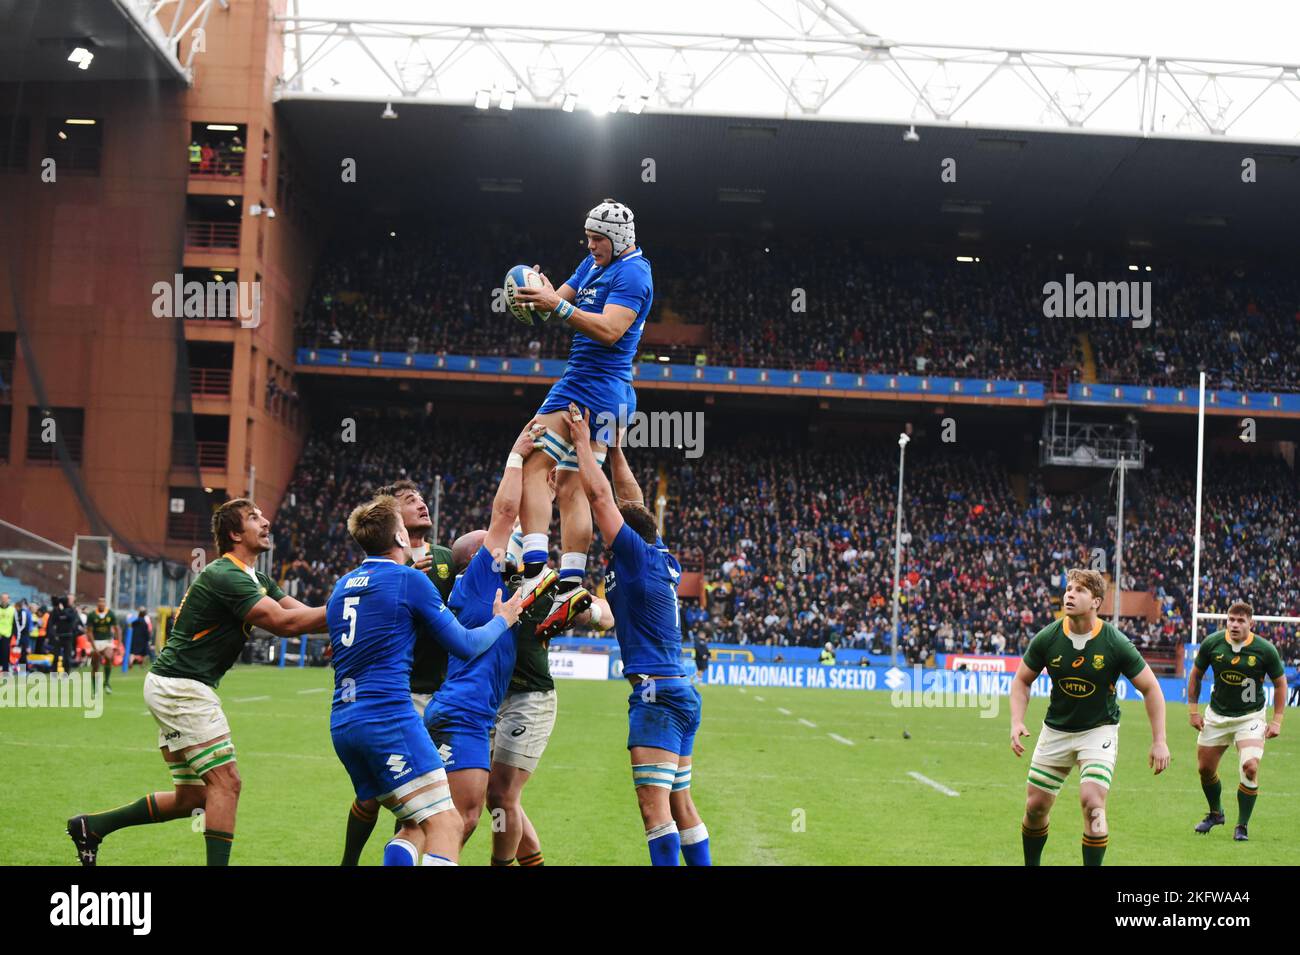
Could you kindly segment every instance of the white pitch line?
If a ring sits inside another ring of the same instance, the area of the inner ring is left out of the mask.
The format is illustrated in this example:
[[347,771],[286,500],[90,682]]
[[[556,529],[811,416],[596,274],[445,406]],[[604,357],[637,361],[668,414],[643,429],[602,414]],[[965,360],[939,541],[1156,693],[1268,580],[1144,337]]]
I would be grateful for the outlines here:
[[913,771],[908,773],[909,776],[937,790],[947,796],[956,797],[960,795],[957,791],[951,789],[917,772]]
[[756,701],[761,702],[765,702],[765,701],[764,697],[755,695],[757,696],[755,696]]
[[262,695],[260,696],[255,696],[243,698],[232,698],[230,702],[235,703],[245,703],[250,702],[270,700],[272,697],[268,695]]
[[297,691],[298,695],[325,692],[326,692],[331,688],[325,687],[317,687],[313,688],[304,689]]
[[829,737],[838,742],[851,746],[855,745],[853,741],[833,733],[828,733]]
[[778,707],[778,712],[783,715],[787,716],[792,715],[790,710],[782,707]]
[[800,717],[797,721],[804,725],[811,728],[817,728],[817,725],[813,722],[809,720]]

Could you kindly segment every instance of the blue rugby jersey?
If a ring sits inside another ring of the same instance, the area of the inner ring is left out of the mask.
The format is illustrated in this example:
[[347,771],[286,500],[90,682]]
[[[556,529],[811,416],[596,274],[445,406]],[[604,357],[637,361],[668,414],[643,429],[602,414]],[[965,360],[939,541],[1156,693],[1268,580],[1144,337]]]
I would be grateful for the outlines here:
[[605,594],[614,616],[616,637],[620,647],[624,674],[644,674],[652,676],[678,677],[687,675],[681,654],[682,636],[677,590],[681,572],[680,565],[658,537],[653,545],[645,542],[626,522],[611,543],[612,555],[605,579]]
[[[497,641],[484,653],[470,660],[449,659],[446,678],[429,706],[440,715],[456,716],[492,723],[507,691],[516,661],[516,642],[511,635]],[[494,568],[494,557],[485,547],[480,547],[462,575],[458,578],[449,598],[451,610],[464,626],[477,626],[492,618],[492,610],[497,592],[501,591],[502,599],[508,599],[509,592],[500,572]]]
[[327,603],[327,623],[330,635],[335,682],[330,726],[341,726],[360,719],[372,719],[410,712],[409,684],[417,620],[427,628],[431,637],[448,649],[451,659],[475,657],[500,641],[514,648],[514,639],[498,640],[508,629],[504,619],[487,614],[482,626],[467,630],[444,605],[440,595],[426,574],[384,558],[369,557],[357,568],[339,579]]
[[602,313],[607,304],[619,305],[635,311],[637,316],[622,337],[613,346],[606,346],[577,331],[574,335],[565,376],[581,384],[586,380],[603,381],[612,377],[625,382],[632,382],[632,366],[653,299],[653,282],[650,264],[639,248],[615,259],[603,269],[595,265],[593,257],[589,254],[565,283],[575,290],[575,307],[583,312]]

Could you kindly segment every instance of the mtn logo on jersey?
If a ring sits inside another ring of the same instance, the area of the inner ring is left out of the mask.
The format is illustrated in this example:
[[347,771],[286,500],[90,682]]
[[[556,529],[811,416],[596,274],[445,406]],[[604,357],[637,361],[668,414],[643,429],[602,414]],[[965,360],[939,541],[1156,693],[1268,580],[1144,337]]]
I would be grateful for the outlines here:
[[1245,675],[1233,670],[1228,670],[1219,674],[1218,678],[1222,680],[1226,684],[1234,686],[1241,685],[1245,679]]
[[1084,698],[1090,696],[1096,689],[1095,684],[1085,679],[1074,677],[1067,677],[1058,681],[1056,685],[1067,695],[1077,698]]
[[399,779],[411,772],[411,769],[407,765],[404,757],[397,754],[393,754],[388,757],[386,762],[395,779]]

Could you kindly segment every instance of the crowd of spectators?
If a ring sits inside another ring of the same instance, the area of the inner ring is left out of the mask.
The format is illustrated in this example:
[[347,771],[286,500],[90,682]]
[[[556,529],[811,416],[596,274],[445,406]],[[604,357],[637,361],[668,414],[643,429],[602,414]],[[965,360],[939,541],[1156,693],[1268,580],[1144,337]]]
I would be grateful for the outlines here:
[[[661,471],[666,488],[665,538],[686,569],[702,572],[704,597],[684,609],[688,629],[731,643],[844,647],[886,652],[891,628],[897,453],[843,441],[816,443],[807,436],[754,433],[713,440],[704,456],[693,461],[672,450],[636,451],[633,458],[648,498],[655,496]],[[1059,609],[1065,568],[1113,561],[1114,503],[1104,473],[1086,493],[1052,493],[1037,470],[1016,478],[994,452],[910,449],[905,495],[900,633],[910,660],[941,652],[1018,654]],[[487,523],[502,456],[514,433],[501,420],[467,421],[429,407],[413,413],[392,409],[356,417],[356,442],[345,442],[337,428],[314,431],[274,524],[280,573],[291,593],[312,604],[326,599],[335,579],[361,559],[343,527],[348,510],[380,485],[404,476],[421,483],[432,510],[438,481],[439,543]],[[1300,615],[1300,536],[1292,520],[1300,489],[1294,472],[1278,458],[1214,458],[1207,468],[1203,532],[1201,611],[1222,612],[1238,596],[1253,602],[1257,613]],[[1157,463],[1128,479],[1123,589],[1151,592],[1158,610],[1152,619],[1125,616],[1121,626],[1149,654],[1171,656],[1189,632],[1193,507],[1191,473]],[[1260,624],[1255,629],[1279,643],[1287,660],[1300,656],[1295,627]],[[588,585],[597,586],[604,569],[598,532],[588,559]]]
[[[751,239],[693,237],[677,241],[666,237],[645,247],[656,274],[656,322],[668,314],[707,329],[703,344],[655,350],[682,362],[704,353],[709,364],[1043,381],[1060,387],[1087,374],[1086,339],[1099,382],[1192,386],[1203,367],[1214,386],[1244,390],[1300,391],[1300,280],[1285,272],[1217,265],[1163,265],[1150,272],[1130,272],[1122,262],[1071,261],[1028,251],[1012,258],[960,264],[947,258],[879,254],[850,239],[762,245]],[[495,356],[565,357],[571,339],[562,328],[523,326],[505,313],[497,290],[512,258],[533,264],[534,249],[547,249],[555,262],[540,264],[558,286],[567,278],[585,252],[572,238],[511,233],[468,239],[435,235],[335,247],[319,262],[299,328],[300,343],[309,346]],[[1045,284],[1065,281],[1068,273],[1078,281],[1151,281],[1149,327],[1134,328],[1132,318],[1045,317]]]

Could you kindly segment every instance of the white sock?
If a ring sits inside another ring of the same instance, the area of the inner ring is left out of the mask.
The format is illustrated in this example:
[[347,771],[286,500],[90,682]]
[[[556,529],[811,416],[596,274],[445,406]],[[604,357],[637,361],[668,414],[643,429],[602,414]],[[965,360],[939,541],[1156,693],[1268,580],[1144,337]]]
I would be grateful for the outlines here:
[[428,866],[456,866],[459,864],[444,857],[431,853],[426,852],[423,857],[423,865]]
[[694,827],[679,831],[680,840],[682,845],[689,845],[704,841],[709,838],[707,829],[704,823],[702,822]]

